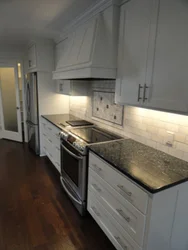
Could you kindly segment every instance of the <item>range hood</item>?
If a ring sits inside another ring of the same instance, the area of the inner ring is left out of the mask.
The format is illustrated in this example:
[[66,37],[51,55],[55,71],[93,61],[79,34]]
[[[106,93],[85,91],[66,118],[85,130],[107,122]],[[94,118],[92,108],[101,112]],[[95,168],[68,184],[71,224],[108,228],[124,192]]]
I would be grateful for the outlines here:
[[119,8],[116,6],[111,6],[91,19],[78,27],[67,35],[56,47],[56,71],[53,72],[53,79],[82,79],[89,78],[112,79],[116,79],[117,63],[117,55],[119,20]]

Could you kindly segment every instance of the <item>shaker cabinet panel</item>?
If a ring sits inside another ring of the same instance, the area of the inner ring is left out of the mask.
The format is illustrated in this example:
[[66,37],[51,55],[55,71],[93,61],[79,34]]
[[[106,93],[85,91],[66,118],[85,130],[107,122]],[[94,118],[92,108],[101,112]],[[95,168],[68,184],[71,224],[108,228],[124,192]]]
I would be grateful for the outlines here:
[[125,104],[162,110],[173,111],[181,113],[187,113],[188,109],[188,103],[187,99],[188,85],[187,83],[188,75],[187,67],[188,63],[188,31],[187,27],[188,19],[188,2],[176,0],[146,0],[142,1],[136,0],[131,0],[123,5],[121,8],[120,33],[119,38],[118,75],[116,82],[116,102],[120,104]]
[[147,57],[149,40],[150,30],[150,26],[152,15],[152,10],[154,2],[153,0],[133,0],[121,6],[120,25],[120,30],[118,58],[118,77],[116,83],[116,102],[125,104],[140,105],[143,103],[143,93],[146,77]]
[[31,69],[36,67],[37,65],[37,60],[36,49],[36,45],[34,44],[30,46],[28,50],[28,68]]
[[188,111],[188,102],[187,98],[188,88],[188,72],[187,68],[188,62],[188,30],[187,26],[188,22],[188,1],[170,0],[159,0],[158,13],[157,17],[156,24],[157,29],[155,39],[155,47],[153,63],[153,70],[152,81],[151,96],[148,103],[148,107],[157,108],[175,111],[186,112]]

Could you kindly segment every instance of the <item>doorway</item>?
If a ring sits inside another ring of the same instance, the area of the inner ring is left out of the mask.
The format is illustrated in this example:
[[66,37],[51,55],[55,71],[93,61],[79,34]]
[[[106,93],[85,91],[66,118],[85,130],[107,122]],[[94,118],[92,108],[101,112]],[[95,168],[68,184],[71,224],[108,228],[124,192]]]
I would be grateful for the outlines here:
[[1,66],[0,64],[0,116],[2,131],[2,138],[16,141],[21,142],[23,141],[22,128],[22,121],[21,117],[22,105],[22,92],[21,94],[22,88],[21,84],[22,82],[20,78],[21,78],[21,70],[19,71],[20,64],[15,63],[13,64],[8,64]]

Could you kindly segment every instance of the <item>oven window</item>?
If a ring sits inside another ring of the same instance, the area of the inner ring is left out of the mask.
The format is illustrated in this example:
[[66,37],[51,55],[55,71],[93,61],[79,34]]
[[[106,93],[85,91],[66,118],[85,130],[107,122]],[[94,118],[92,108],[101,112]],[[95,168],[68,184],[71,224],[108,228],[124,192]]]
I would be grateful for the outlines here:
[[62,162],[63,170],[75,184],[78,188],[79,182],[79,165],[80,161],[76,159],[72,156],[65,150],[63,148],[62,160],[61,158]]

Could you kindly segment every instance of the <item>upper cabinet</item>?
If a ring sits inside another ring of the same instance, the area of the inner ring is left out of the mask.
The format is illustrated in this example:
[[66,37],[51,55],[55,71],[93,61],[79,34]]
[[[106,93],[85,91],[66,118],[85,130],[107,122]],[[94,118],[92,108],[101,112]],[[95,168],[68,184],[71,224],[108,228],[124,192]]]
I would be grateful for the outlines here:
[[188,66],[188,49],[187,45],[188,37],[188,31],[187,27],[188,19],[188,2],[176,0],[132,0],[121,7],[119,47],[118,66],[118,77],[116,83],[116,102],[118,103],[158,109],[180,112],[188,112],[188,101],[187,97],[188,87],[187,81],[188,77],[187,64]]
[[64,79],[87,78],[115,78],[117,69],[117,52],[118,32],[117,28],[119,24],[119,6],[110,6],[105,10],[94,17],[83,23],[75,29],[68,33],[62,41],[56,45],[56,71],[54,71],[53,76],[54,79]]
[[153,0],[132,0],[125,4],[121,7],[120,20],[119,42],[118,57],[118,74],[116,84],[116,101],[119,103],[134,105],[142,105],[143,101],[143,88],[145,83],[147,67],[147,54],[149,41],[150,29],[150,25],[152,17]]
[[26,71],[28,72],[45,71],[52,72],[52,71],[54,68],[54,43],[50,40],[42,40],[38,41],[34,41],[29,44],[28,47],[25,58],[25,63]]

